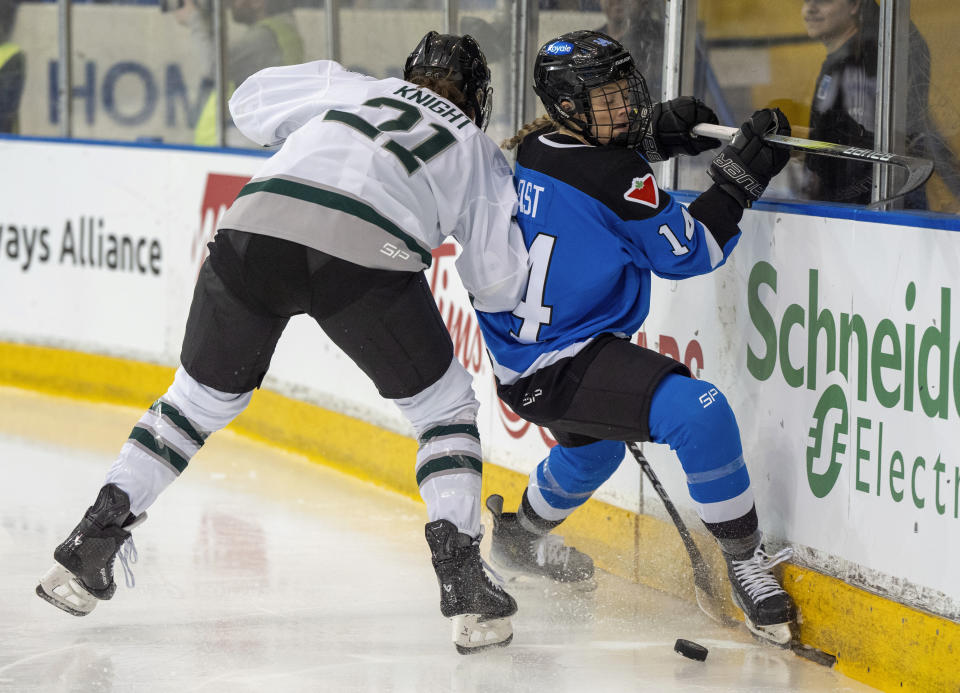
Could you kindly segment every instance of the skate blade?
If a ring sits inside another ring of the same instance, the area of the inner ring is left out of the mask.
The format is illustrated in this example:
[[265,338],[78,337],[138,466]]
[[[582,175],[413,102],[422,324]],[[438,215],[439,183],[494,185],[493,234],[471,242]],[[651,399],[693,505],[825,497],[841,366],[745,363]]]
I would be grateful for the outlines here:
[[695,594],[696,602],[701,611],[709,617],[713,621],[719,623],[723,623],[722,609],[718,601],[695,585]]
[[789,623],[785,623],[768,625],[757,625],[750,622],[749,619],[745,619],[745,624],[750,632],[764,641],[775,645],[782,648],[788,648],[792,639],[792,634]]
[[715,622],[725,626],[731,626],[738,625],[738,621],[730,617],[724,612],[722,600],[702,590],[697,586],[695,586],[695,595],[697,604],[702,612]]
[[463,614],[451,618],[452,626],[452,639],[458,652],[462,654],[473,654],[494,647],[505,647],[512,641],[513,633],[511,621],[507,618],[483,620],[483,617],[477,614]]
[[75,576],[58,563],[41,577],[35,591],[38,596],[58,608],[74,616],[84,616],[90,613],[95,607],[98,600],[84,588],[80,585]]
[[495,570],[502,586],[512,589],[529,590],[542,590],[555,593],[566,592],[591,592],[597,590],[598,584],[595,576],[585,580],[575,581],[559,581],[545,575],[531,573],[521,569],[508,566],[491,560],[490,564]]
[[576,582],[561,582],[545,576],[533,576],[526,574],[517,574],[506,579],[506,587],[509,592],[528,595],[534,593],[541,593],[546,597],[568,597],[575,598],[579,595],[587,595],[597,590],[598,584],[594,578]]

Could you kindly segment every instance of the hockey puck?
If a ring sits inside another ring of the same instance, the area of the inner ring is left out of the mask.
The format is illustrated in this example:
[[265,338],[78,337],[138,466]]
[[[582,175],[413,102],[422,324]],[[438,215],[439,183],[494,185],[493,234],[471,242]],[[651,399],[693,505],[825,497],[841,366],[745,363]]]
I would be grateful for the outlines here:
[[676,640],[674,650],[685,657],[699,661],[703,661],[707,658],[708,650],[704,646],[692,641],[680,638]]

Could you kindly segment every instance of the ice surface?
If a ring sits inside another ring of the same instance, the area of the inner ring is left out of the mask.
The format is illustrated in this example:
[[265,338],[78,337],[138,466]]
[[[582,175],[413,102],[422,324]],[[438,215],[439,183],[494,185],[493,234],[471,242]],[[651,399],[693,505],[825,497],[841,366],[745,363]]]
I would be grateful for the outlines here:
[[[603,573],[595,592],[581,593],[530,588],[514,592],[520,606],[512,646],[465,658],[451,644],[449,623],[439,615],[439,594],[423,535],[425,511],[420,503],[224,431],[210,439],[181,478],[150,508],[148,521],[134,532],[139,553],[134,590],[121,584],[113,600],[100,603],[93,613],[80,619],[57,610],[32,594],[38,578],[51,565],[53,549],[70,531],[95,496],[109,464],[141,412],[132,409],[82,403],[0,387],[0,644],[0,691],[378,691],[440,691],[498,693],[517,691],[849,691],[872,690],[831,670],[752,639],[744,629],[716,626],[690,604]],[[711,650],[705,663],[686,660],[672,650],[678,636],[697,641]]]

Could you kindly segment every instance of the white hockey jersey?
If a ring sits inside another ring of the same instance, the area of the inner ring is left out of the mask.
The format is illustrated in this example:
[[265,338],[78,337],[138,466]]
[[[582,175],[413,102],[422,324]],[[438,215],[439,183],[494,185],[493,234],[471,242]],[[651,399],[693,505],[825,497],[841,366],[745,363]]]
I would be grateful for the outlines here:
[[431,251],[452,235],[463,249],[456,263],[463,284],[474,299],[474,308],[484,311],[511,310],[521,300],[527,276],[527,252],[516,220],[517,200],[509,165],[495,143],[453,104],[428,90],[396,78],[381,80],[346,70],[334,61],[317,61],[305,64],[264,69],[250,77],[234,92],[229,105],[235,124],[246,137],[263,146],[283,145],[264,163],[224,215],[218,228],[236,229],[290,240],[367,267],[416,272],[431,265]]

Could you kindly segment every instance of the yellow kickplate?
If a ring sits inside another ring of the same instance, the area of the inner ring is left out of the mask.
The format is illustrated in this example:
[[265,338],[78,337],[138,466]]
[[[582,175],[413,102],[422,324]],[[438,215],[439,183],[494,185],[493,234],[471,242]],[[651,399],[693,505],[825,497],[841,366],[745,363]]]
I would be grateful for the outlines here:
[[[808,569],[788,564],[784,570],[784,588],[793,596],[802,615],[798,639],[803,643],[837,657],[836,667],[849,677],[886,691],[960,692],[960,624],[910,608]],[[234,431],[285,449],[409,497],[420,500],[413,472],[417,441],[348,416],[265,390],[256,393],[248,409],[229,427]],[[593,556],[599,568],[692,601],[692,570],[677,531],[670,522],[591,500],[562,525],[563,535],[573,545]],[[44,347],[0,342],[0,384],[85,400],[146,407],[165,392],[173,378],[174,368],[129,360]],[[516,509],[528,476],[486,462],[484,469],[483,497],[495,492],[504,496],[507,509]],[[724,596],[724,613],[738,617],[728,598],[722,560],[713,539],[691,526],[701,552],[715,574],[715,583]]]

